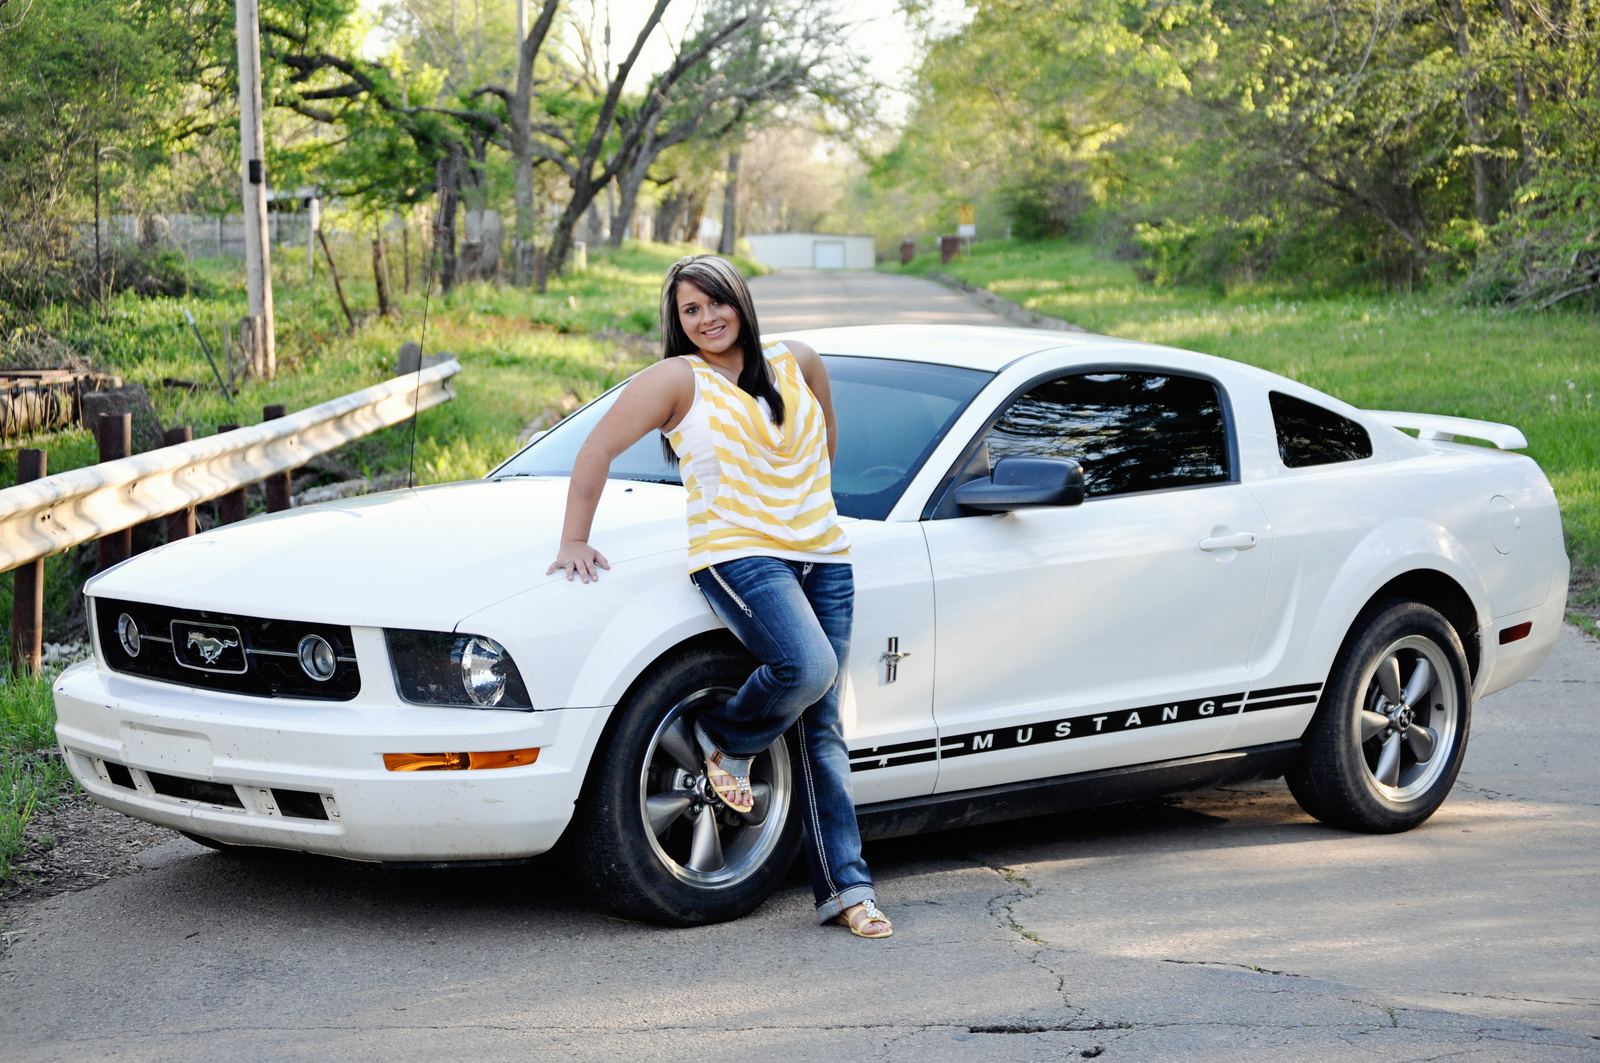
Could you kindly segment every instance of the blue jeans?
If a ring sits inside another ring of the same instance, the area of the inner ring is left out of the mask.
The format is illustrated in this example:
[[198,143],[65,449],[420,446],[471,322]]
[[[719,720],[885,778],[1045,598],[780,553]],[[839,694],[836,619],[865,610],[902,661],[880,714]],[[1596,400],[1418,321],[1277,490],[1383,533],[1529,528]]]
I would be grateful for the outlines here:
[[748,557],[720,563],[690,575],[718,616],[761,663],[739,691],[723,706],[702,712],[693,730],[706,756],[719,756],[722,768],[736,775],[748,774],[750,761],[793,726],[798,749],[799,776],[796,788],[819,921],[826,921],[862,901],[875,899],[871,875],[863,858],[851,787],[848,750],[842,735],[839,706],[852,623],[854,587],[850,563],[806,563],[769,557]]

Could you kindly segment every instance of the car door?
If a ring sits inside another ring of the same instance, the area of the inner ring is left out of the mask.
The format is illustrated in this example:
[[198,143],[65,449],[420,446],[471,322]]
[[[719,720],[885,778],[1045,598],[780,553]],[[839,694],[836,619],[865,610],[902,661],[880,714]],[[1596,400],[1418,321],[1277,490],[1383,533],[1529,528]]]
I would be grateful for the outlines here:
[[939,793],[1224,749],[1246,687],[1246,662],[1260,618],[1269,571],[1270,537],[1264,513],[1239,480],[1227,396],[1215,380],[1148,367],[1064,371],[1028,386],[1004,407],[950,486],[987,473],[991,463],[1009,455],[1074,458],[1083,466],[1087,498],[1080,506],[1023,508],[1004,514],[971,514],[956,508],[948,492],[923,527],[934,576],[937,642],[934,711],[940,737]]
[[945,366],[867,358],[829,357],[827,361],[840,441],[831,469],[831,486],[850,541],[856,588],[851,652],[841,704],[842,725],[851,756],[854,795],[858,805],[929,794],[937,776],[936,730],[932,713],[935,652],[932,572],[925,539],[917,522],[885,520],[909,482],[955,420],[989,379],[989,374]]
[[925,542],[918,524],[860,520],[847,523],[856,587],[851,650],[841,702],[841,723],[851,754],[852,786],[859,805],[931,793],[937,775],[935,723],[932,717],[934,621],[932,575]]

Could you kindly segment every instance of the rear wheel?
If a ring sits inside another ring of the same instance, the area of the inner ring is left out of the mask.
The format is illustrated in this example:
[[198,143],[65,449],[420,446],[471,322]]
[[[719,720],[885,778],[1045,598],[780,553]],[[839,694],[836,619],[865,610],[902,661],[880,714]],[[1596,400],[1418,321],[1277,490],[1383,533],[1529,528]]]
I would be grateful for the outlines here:
[[575,818],[574,850],[579,867],[598,899],[621,914],[666,925],[688,926],[737,918],[759,905],[781,883],[799,848],[800,826],[794,807],[793,772],[787,743],[781,737],[756,759],[751,771],[754,810],[741,816],[718,801],[706,781],[704,763],[690,728],[699,712],[732,696],[755,666],[748,656],[714,648],[696,648],[668,660],[630,698],[606,748],[598,751],[597,777],[587,786]]
[[1417,602],[1395,600],[1364,611],[1342,649],[1321,703],[1306,734],[1303,756],[1286,779],[1301,808],[1329,825],[1370,832],[1396,832],[1411,829],[1430,817],[1451,790],[1464,758],[1469,733],[1471,688],[1466,658],[1455,630],[1440,613]]

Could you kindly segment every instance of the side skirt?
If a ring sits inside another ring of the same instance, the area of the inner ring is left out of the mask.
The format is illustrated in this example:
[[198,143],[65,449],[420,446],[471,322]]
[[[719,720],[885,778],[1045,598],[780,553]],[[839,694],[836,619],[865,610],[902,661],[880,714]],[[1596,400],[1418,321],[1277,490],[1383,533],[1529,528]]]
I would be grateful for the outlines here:
[[1212,787],[1281,776],[1301,753],[1301,742],[1289,741],[1212,754],[866,805],[858,808],[857,815],[863,840],[882,840],[937,830],[958,828],[1174,795]]

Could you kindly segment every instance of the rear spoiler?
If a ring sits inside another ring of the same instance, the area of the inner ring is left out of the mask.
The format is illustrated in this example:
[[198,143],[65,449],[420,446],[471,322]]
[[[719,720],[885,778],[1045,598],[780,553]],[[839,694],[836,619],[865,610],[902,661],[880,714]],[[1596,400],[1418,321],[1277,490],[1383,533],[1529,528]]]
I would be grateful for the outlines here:
[[1460,417],[1391,411],[1364,411],[1367,415],[1395,428],[1418,430],[1420,439],[1448,442],[1459,436],[1485,440],[1502,450],[1518,450],[1527,448],[1528,443],[1522,432],[1513,426],[1491,422]]

